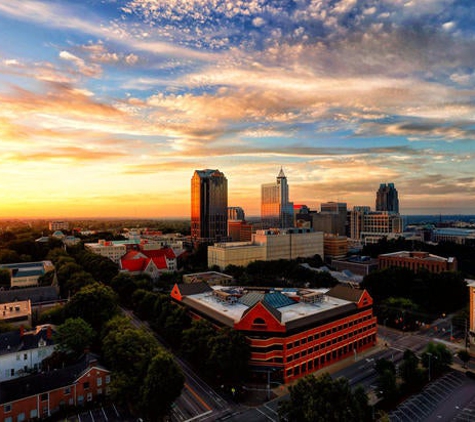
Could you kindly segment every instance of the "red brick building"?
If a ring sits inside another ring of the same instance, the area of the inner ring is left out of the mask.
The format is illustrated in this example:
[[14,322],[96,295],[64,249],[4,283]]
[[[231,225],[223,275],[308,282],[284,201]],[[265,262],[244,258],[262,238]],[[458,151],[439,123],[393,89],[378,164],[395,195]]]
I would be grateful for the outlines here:
[[392,267],[398,267],[407,268],[415,272],[424,269],[432,273],[439,273],[449,271],[457,271],[457,261],[455,257],[446,258],[430,254],[428,252],[416,251],[412,252],[408,251],[402,251],[386,254],[382,254],[378,256],[378,266],[380,270]]
[[229,326],[243,333],[247,338],[251,348],[251,371],[272,374],[272,379],[287,383],[350,356],[354,356],[376,344],[377,324],[372,308],[372,299],[366,291],[340,285],[330,289],[280,289],[209,286],[204,283],[174,285],[171,295],[174,300],[187,308],[192,317],[207,319],[217,327]]
[[24,377],[0,383],[0,421],[7,422],[20,422],[45,418],[68,406],[77,406],[93,401],[99,397],[109,394],[110,372],[97,364],[97,360],[89,355],[85,355],[81,361],[74,365],[65,368]]

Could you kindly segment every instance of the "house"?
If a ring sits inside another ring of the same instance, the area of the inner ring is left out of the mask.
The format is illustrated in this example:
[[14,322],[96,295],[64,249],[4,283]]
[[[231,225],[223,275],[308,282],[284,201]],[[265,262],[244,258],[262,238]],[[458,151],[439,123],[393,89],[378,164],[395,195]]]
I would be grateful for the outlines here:
[[42,360],[50,356],[54,350],[54,343],[52,337],[54,330],[53,326],[49,325],[41,325],[30,331],[25,331],[22,327],[17,330],[0,334],[0,382],[17,378],[23,376],[41,369],[41,364]]
[[38,262],[17,263],[7,264],[1,264],[0,267],[9,270],[11,275],[10,286],[12,288],[20,288],[38,286],[38,279],[48,272],[56,270],[51,261],[40,261]]
[[12,326],[18,327],[25,326],[31,327],[32,317],[31,302],[29,299],[24,301],[16,301],[8,303],[4,303],[0,305],[0,320]]
[[169,248],[163,248],[156,250],[144,250],[140,251],[132,250],[125,254],[119,261],[120,269],[124,271],[128,271],[131,275],[148,274],[152,280],[157,280],[162,273],[176,271],[177,267],[177,261],[173,249]]
[[0,420],[4,422],[14,422],[49,417],[63,408],[69,406],[79,406],[109,394],[110,372],[99,364],[96,357],[89,354],[83,356],[80,361],[73,365],[64,368],[28,376],[0,383]]

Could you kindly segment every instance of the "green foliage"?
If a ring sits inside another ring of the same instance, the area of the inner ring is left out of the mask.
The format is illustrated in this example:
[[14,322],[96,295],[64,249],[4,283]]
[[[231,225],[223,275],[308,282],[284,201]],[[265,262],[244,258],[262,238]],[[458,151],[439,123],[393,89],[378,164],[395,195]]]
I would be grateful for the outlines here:
[[290,399],[287,401],[282,401],[279,406],[279,415],[282,420],[305,422],[362,422],[371,420],[371,409],[368,404],[368,398],[361,387],[352,391],[348,380],[344,378],[340,378],[333,380],[329,374],[326,373],[318,377],[308,376],[301,379],[294,385],[290,387]]
[[[129,320],[122,317],[115,317],[106,324],[104,332],[107,333],[103,338],[102,346],[105,361],[108,366],[113,372],[111,387],[114,400],[121,404],[125,404],[136,411],[142,402],[141,395],[141,389],[148,370],[148,367],[152,359],[159,351],[159,346],[157,340],[148,332],[142,329],[133,328]],[[163,378],[162,382],[166,385],[167,380]]]
[[463,349],[462,349],[457,352],[457,354],[458,358],[464,363],[464,367],[467,367],[467,363],[470,361],[471,357],[470,353],[467,350]]
[[222,329],[214,336],[209,339],[208,344],[208,348],[209,352],[207,360],[208,370],[212,369],[213,372],[220,381],[226,383],[242,382],[247,376],[249,369],[248,363],[250,358],[250,348],[244,336],[238,331],[226,327]]
[[377,383],[377,396],[391,402],[397,399],[399,393],[398,390],[396,375],[396,370],[395,366],[393,362],[386,359],[378,359],[375,365],[375,369],[378,375],[376,383]]
[[146,375],[141,390],[141,409],[148,417],[150,421],[158,421],[163,420],[168,413],[172,404],[181,393],[184,386],[185,379],[180,367],[176,363],[171,354],[161,349],[152,359],[148,366]]
[[120,273],[111,280],[111,286],[118,295],[119,297],[120,303],[128,308],[132,306],[132,297],[134,293],[137,289],[137,284],[131,275],[127,273]]
[[74,318],[78,317],[83,319],[91,325],[96,332],[100,332],[104,324],[110,319],[118,313],[118,300],[117,296],[111,288],[102,284],[94,283],[84,287],[75,294],[72,297],[65,307],[65,316]]
[[438,343],[428,343],[422,355],[422,364],[429,372],[429,364],[430,366],[430,378],[436,377],[446,371],[449,365],[452,363],[453,359],[452,354],[448,348],[444,344]]
[[251,263],[246,267],[232,266],[226,267],[226,272],[238,280],[240,285],[247,285],[277,287],[297,286],[320,287],[334,287],[338,282],[329,273],[323,272],[317,272],[303,266],[301,264],[306,263],[315,268],[320,267],[322,263],[320,258],[317,254],[314,258],[300,258],[293,260],[257,261]]
[[399,373],[401,378],[403,382],[403,388],[406,393],[412,392],[419,389],[423,384],[424,380],[424,376],[423,372],[419,367],[419,359],[413,351],[406,349],[403,355],[403,359],[399,367]]
[[0,263],[3,264],[16,263],[21,261],[20,255],[15,251],[13,250],[7,249],[4,249],[0,250]]
[[66,353],[72,353],[75,357],[79,357],[87,349],[92,345],[97,334],[89,324],[81,318],[68,318],[65,322],[57,327],[56,332],[53,337],[56,345],[55,347],[58,351]]
[[206,368],[207,359],[206,358],[209,354],[208,341],[216,335],[216,329],[206,320],[201,319],[199,320],[193,320],[190,327],[182,332],[181,349],[184,356],[197,367],[203,370]]
[[[392,322],[395,313],[389,310],[405,311],[405,319],[408,324],[417,321],[427,321],[442,313],[449,313],[464,307],[468,300],[468,292],[465,279],[461,273],[453,272],[446,272],[438,274],[434,274],[427,271],[421,271],[415,274],[410,269],[393,267],[388,269],[374,272],[364,277],[362,285],[370,294],[378,305],[374,309],[381,321],[388,317],[385,313],[389,314],[388,325],[395,326]],[[400,298],[405,298],[407,302],[401,300]]]
[[84,270],[92,274],[93,278],[97,281],[107,284],[110,284],[112,280],[118,273],[118,266],[108,258],[88,251],[83,250],[75,256],[78,263],[82,266]]
[[39,324],[47,324],[47,323],[51,324],[58,325],[62,324],[65,320],[65,316],[64,309],[63,305],[57,305],[52,308],[42,311],[39,317]]

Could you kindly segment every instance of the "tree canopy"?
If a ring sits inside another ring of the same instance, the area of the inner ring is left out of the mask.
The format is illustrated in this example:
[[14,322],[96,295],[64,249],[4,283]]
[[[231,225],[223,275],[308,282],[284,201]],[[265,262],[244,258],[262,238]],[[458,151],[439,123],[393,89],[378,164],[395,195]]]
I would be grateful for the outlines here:
[[284,420],[304,422],[362,422],[371,420],[371,409],[368,403],[368,398],[360,386],[353,391],[349,384],[349,381],[345,378],[332,379],[328,372],[317,377],[311,376],[307,376],[301,379],[294,385],[289,387],[290,393],[290,397],[288,401],[281,402],[279,406],[279,417]]

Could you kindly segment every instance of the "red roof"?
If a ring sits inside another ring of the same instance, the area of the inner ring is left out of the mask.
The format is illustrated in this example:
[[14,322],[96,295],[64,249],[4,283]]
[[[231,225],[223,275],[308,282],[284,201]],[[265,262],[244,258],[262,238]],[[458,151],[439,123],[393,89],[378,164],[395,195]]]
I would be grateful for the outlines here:
[[176,259],[176,256],[172,248],[161,248],[163,249],[153,250],[143,250],[140,252],[150,258],[156,258],[164,256],[168,259]]
[[127,270],[131,272],[139,272],[144,271],[150,259],[148,258],[139,257],[141,258],[130,259],[126,259],[122,258],[120,264],[121,262],[121,268],[125,270]]
[[141,258],[145,258],[144,254],[139,251],[133,250],[131,250],[122,256],[121,260],[129,260]]
[[158,269],[168,269],[167,261],[164,255],[158,257],[152,258],[151,259]]

